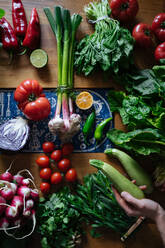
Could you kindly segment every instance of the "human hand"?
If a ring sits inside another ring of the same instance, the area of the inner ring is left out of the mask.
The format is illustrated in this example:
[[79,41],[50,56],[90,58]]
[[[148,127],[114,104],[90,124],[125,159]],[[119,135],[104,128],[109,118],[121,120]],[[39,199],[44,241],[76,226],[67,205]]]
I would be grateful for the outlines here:
[[147,199],[140,199],[140,200],[135,198],[127,192],[123,192],[122,191],[121,196],[115,188],[113,188],[113,191],[115,195],[116,199],[120,206],[124,209],[128,216],[145,216],[152,219],[152,220],[156,221],[157,217],[159,213],[160,205],[154,201]]

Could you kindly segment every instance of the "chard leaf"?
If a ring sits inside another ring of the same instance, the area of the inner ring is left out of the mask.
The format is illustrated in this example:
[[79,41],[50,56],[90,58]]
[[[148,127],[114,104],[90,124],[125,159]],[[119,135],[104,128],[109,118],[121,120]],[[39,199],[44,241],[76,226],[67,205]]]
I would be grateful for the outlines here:
[[152,153],[159,153],[164,154],[165,142],[165,133],[158,130],[159,129],[155,129],[147,128],[149,129],[140,130],[136,130],[126,133],[120,130],[114,129],[110,130],[107,134],[107,136],[114,144],[131,151],[132,150],[137,153],[144,155],[149,155]]

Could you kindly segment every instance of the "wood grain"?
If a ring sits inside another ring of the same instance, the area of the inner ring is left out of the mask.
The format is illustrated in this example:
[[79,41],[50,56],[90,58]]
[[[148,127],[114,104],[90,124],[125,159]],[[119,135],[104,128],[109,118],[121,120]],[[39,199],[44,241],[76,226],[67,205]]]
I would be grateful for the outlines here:
[[[86,0],[38,0],[23,0],[28,20],[29,20],[32,7],[37,8],[40,17],[42,38],[41,36],[41,47],[47,51],[49,58],[47,67],[40,70],[37,70],[30,65],[29,60],[29,56],[25,55],[21,57],[15,57],[13,63],[7,66],[3,65],[7,62],[7,55],[4,51],[0,63],[0,88],[14,88],[23,80],[30,78],[38,80],[44,88],[53,88],[57,86],[57,65],[56,42],[52,32],[43,11],[43,7],[48,6],[52,8],[55,4],[60,4],[65,7],[71,9],[72,14],[73,12],[80,13],[83,17],[83,21],[80,26],[77,37],[79,39],[89,32],[90,34],[93,30],[92,26],[86,22],[85,16],[83,12],[83,6],[89,2]],[[138,231],[123,244],[120,240],[120,238],[116,233],[109,231],[104,237],[97,239],[93,239],[88,235],[87,243],[83,246],[86,248],[111,248],[144,248],[148,247],[153,248],[162,248],[161,240],[158,232],[154,224],[146,221]],[[39,187],[40,181],[38,168],[35,163],[38,154],[19,153],[13,154],[0,154],[0,173],[6,170],[14,159],[16,159],[13,166],[13,172],[20,170],[18,169],[28,168],[32,173],[34,175],[37,187]],[[91,154],[73,154],[71,157],[72,164],[77,170],[80,181],[85,174],[94,172],[96,170],[89,166],[89,159],[93,158],[100,159],[111,163],[124,174],[124,172],[119,163],[115,160],[109,159],[103,154]],[[164,0],[139,0],[140,9],[135,22],[144,22],[150,24],[157,13],[165,11],[165,4]],[[110,79],[104,80],[100,72],[87,78],[75,75],[75,88],[91,88],[95,87],[100,88],[119,87]],[[150,67],[154,63],[153,52],[151,52],[136,50],[135,55],[136,62],[140,68]],[[1,0],[1,8],[6,9],[6,16],[9,21],[11,21],[11,0]],[[157,200],[163,204],[164,200],[164,195],[155,191],[152,196],[152,198]],[[38,237],[34,236],[31,243],[31,247],[40,247],[40,242]],[[115,127],[123,129],[119,115],[115,115]],[[149,171],[152,164],[150,161],[145,166]]]

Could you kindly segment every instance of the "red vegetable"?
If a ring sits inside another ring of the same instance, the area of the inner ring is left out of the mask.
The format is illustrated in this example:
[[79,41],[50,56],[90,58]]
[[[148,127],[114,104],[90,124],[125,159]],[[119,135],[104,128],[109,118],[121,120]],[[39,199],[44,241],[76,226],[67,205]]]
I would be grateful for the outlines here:
[[18,47],[18,43],[15,32],[14,31],[12,27],[9,22],[4,18],[6,17],[2,17],[0,20],[1,37],[2,42],[4,50],[5,49],[12,50],[16,50]]
[[150,26],[146,24],[142,23],[140,23],[136,25],[133,30],[132,35],[136,41],[136,43],[140,46],[145,48],[150,47],[153,45],[153,34]]
[[112,0],[110,3],[110,7],[112,11],[112,14],[114,18],[120,20],[122,22],[126,22],[130,21],[135,17],[137,13],[139,8],[137,0]]
[[25,11],[22,3],[21,0],[12,0],[12,16],[13,24],[16,36],[20,36],[24,37],[26,33],[27,27],[27,21]]
[[77,173],[75,169],[73,168],[72,168],[68,170],[65,176],[66,181],[68,182],[72,182],[72,183],[76,181],[77,179]]
[[42,148],[45,153],[47,153],[52,152],[55,148],[55,146],[53,142],[45,142],[42,144]]
[[18,107],[21,109],[28,119],[35,120],[35,121],[40,120],[47,118],[50,113],[51,108],[48,100],[42,92],[43,92],[43,88],[40,85],[36,80],[30,80],[26,79],[28,80],[23,81],[17,88],[14,94],[14,98],[18,103]]
[[58,162],[62,157],[62,151],[60,150],[56,150],[52,152],[51,155],[51,159],[55,161],[56,162]]
[[39,156],[36,161],[37,165],[43,168],[46,167],[48,167],[50,162],[49,157],[45,155],[41,156]]
[[160,46],[159,44],[155,50],[155,58],[158,62],[160,59],[165,59],[165,42],[161,43]]
[[69,143],[67,143],[63,145],[62,148],[62,152],[63,156],[66,156],[71,154],[72,153],[74,149],[73,144]]
[[61,160],[60,160],[58,164],[58,167],[61,172],[65,172],[70,168],[71,164],[70,160],[66,158],[65,158]]
[[40,178],[47,180],[51,177],[51,169],[49,168],[43,168],[40,172]]
[[23,46],[27,47],[32,50],[37,48],[39,44],[40,40],[40,25],[39,18],[36,8],[33,8],[32,11],[30,20],[28,26],[25,38],[23,42]]
[[[6,208],[5,203],[6,205],[6,201],[1,195],[0,197],[0,215],[2,215],[2,214],[5,210]],[[4,204],[4,205],[3,206],[3,204]]]
[[41,192],[45,194],[49,193],[50,191],[50,184],[46,182],[42,182],[40,185]]
[[157,38],[161,41],[165,41],[165,13],[161,13],[156,16],[155,17],[152,23],[152,27],[151,25],[152,30],[155,34]]
[[62,177],[61,173],[57,172],[56,172],[52,174],[51,179],[51,183],[54,184],[58,184],[62,182]]
[[13,178],[14,177],[10,174],[12,173],[10,173],[8,171],[4,172],[4,173],[0,175],[0,180],[11,182]]

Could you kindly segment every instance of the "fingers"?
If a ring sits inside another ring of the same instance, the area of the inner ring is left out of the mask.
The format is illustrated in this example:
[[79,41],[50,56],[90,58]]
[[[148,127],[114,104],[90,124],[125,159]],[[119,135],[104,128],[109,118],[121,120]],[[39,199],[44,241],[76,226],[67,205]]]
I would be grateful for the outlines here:
[[143,186],[140,186],[138,187],[142,190],[144,190],[148,187],[145,185],[141,185]]
[[144,205],[141,200],[135,198],[127,192],[122,192],[121,195],[122,197],[125,201],[133,206],[138,209],[143,209],[144,206],[142,205]]

